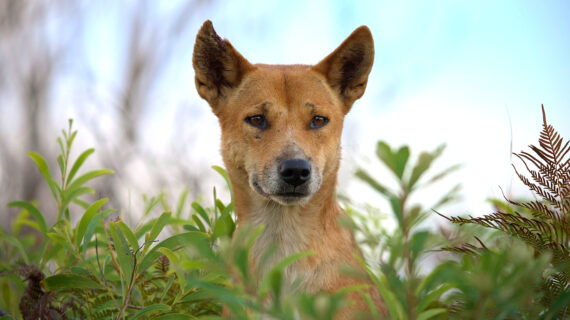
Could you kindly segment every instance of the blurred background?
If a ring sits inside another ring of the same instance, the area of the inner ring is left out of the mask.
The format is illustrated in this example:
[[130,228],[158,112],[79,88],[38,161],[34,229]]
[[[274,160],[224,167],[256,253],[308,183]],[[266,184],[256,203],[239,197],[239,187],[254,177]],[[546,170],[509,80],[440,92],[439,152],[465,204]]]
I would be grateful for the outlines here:
[[490,214],[489,197],[501,197],[500,185],[508,195],[525,196],[511,167],[513,151],[518,152],[537,141],[542,119],[540,105],[544,103],[550,123],[565,137],[570,139],[570,2],[561,1],[348,1],[272,1],[142,0],[138,1],[0,0],[0,221],[4,226],[17,212],[4,206],[9,200],[38,200],[45,213],[50,211],[49,191],[26,152],[33,150],[47,158],[54,173],[59,150],[56,139],[71,117],[78,132],[75,154],[88,147],[97,148],[91,166],[115,169],[115,176],[101,178],[96,189],[124,213],[137,217],[143,194],[155,195],[166,189],[171,198],[188,186],[192,198],[211,196],[213,186],[223,193],[223,180],[209,167],[223,164],[219,155],[219,127],[209,107],[196,93],[191,62],[195,34],[205,19],[211,19],[219,35],[229,40],[251,63],[314,64],[331,52],[359,25],[369,25],[375,40],[376,58],[365,96],[356,103],[345,122],[343,162],[340,177],[340,192],[357,202],[377,202],[376,196],[353,178],[356,167],[364,167],[380,180],[390,180],[373,156],[377,140],[384,140],[394,146],[409,144],[413,151],[432,150],[444,142],[447,146],[441,167],[460,162],[464,167],[450,178],[449,184],[463,184],[462,199],[452,209],[454,214]]

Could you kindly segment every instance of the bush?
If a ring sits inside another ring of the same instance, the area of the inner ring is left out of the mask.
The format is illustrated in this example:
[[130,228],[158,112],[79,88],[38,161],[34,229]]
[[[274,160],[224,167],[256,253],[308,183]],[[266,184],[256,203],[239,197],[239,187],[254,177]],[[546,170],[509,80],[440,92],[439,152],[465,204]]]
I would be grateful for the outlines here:
[[[21,208],[9,234],[3,227],[0,231],[0,307],[14,316],[2,314],[2,318],[47,319],[172,319],[220,318],[223,303],[235,318],[256,318],[260,315],[269,315],[281,319],[295,319],[298,314],[305,319],[330,319],[343,303],[343,293],[288,296],[282,289],[282,272],[287,266],[312,253],[301,252],[285,258],[274,266],[257,287],[257,277],[250,272],[247,261],[248,252],[259,231],[244,226],[239,234],[234,235],[236,225],[233,213],[233,201],[224,203],[214,195],[214,206],[206,207],[197,202],[191,202],[191,214],[186,215],[187,191],[181,194],[175,212],[165,210],[158,218],[149,218],[149,213],[159,205],[166,209],[171,208],[163,195],[146,199],[142,222],[133,228],[127,225],[114,209],[106,208],[107,198],[85,201],[83,196],[96,193],[87,183],[100,176],[112,174],[110,170],[96,170],[77,175],[82,166],[94,150],[89,148],[71,163],[70,153],[77,131],[72,131],[72,121],[57,141],[62,152],[58,157],[59,180],[54,176],[42,156],[34,152],[29,153],[50,189],[57,208],[57,217],[52,226],[48,226],[43,213],[35,203],[20,201],[10,202],[8,206]],[[231,191],[228,177],[222,168],[213,167],[226,180]],[[71,218],[76,215],[81,218],[74,225]],[[173,235],[159,239],[168,233]],[[233,235],[237,241],[229,241]]]
[[[57,161],[59,174],[54,175],[41,155],[30,151],[29,156],[36,164],[52,194],[57,212],[56,221],[50,227],[38,203],[15,201],[7,205],[21,210],[9,228],[0,228],[0,319],[167,319],[222,318],[222,304],[236,319],[255,319],[268,316],[278,319],[332,319],[336,311],[345,304],[344,295],[355,287],[330,294],[325,293],[292,295],[282,289],[283,270],[292,263],[313,253],[301,251],[278,262],[259,282],[248,266],[247,257],[253,241],[260,231],[243,225],[237,233],[232,200],[227,204],[217,198],[215,189],[212,207],[193,201],[188,208],[187,191],[182,192],[173,211],[164,194],[144,199],[145,209],[137,226],[129,226],[115,210],[107,207],[107,199],[86,200],[85,196],[97,193],[88,185],[93,179],[113,173],[105,169],[80,173],[82,167],[94,150],[89,148],[72,161],[69,154],[78,131],[72,131],[72,121],[57,141],[61,151]],[[439,181],[459,167],[453,166],[433,175],[428,175],[433,163],[442,154],[444,147],[422,153],[412,162],[409,147],[393,148],[383,141],[377,144],[377,157],[392,173],[399,189],[391,190],[362,168],[355,175],[388,201],[396,228],[391,231],[382,228],[382,217],[368,207],[362,208],[346,199],[346,210],[351,219],[342,223],[354,231],[369,259],[369,274],[385,300],[392,319],[569,319],[570,289],[570,223],[570,148],[547,122],[543,112],[543,129],[538,147],[530,146],[535,155],[525,152],[517,154],[532,178],[526,178],[515,168],[517,175],[541,200],[525,201],[493,200],[498,212],[480,217],[444,217],[454,224],[437,229],[425,227],[422,223],[435,210],[455,199],[460,187],[454,187],[428,207],[412,202],[415,194]],[[432,269],[423,266],[435,256],[440,260]],[[229,179],[222,168],[213,167],[227,182],[231,194]],[[381,319],[372,309],[366,318]],[[162,214],[155,218],[150,213],[162,207]],[[476,244],[463,241],[474,237]]]

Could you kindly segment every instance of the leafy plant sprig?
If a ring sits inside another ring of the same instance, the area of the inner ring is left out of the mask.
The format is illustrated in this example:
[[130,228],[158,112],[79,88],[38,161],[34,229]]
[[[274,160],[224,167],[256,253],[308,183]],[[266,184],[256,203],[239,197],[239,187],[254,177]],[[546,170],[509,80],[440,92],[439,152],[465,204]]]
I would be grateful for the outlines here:
[[[442,179],[460,167],[456,165],[447,168],[431,176],[426,175],[436,159],[440,157],[444,149],[443,145],[430,152],[422,152],[414,164],[410,159],[410,150],[406,145],[393,150],[387,143],[380,141],[377,145],[376,154],[379,160],[389,169],[397,183],[398,189],[393,191],[363,169],[357,170],[356,176],[382,195],[390,204],[391,212],[397,223],[395,230],[391,233],[384,231],[382,235],[368,235],[367,239],[382,237],[386,239],[384,243],[371,241],[372,247],[384,247],[388,257],[380,256],[381,274],[370,273],[381,293],[388,307],[392,319],[430,319],[440,317],[448,311],[437,301],[450,287],[438,281],[433,281],[434,276],[422,278],[418,261],[438,240],[439,236],[429,230],[420,228],[420,224],[429,216],[430,212],[417,203],[410,204],[412,196],[418,191]],[[429,208],[437,208],[448,203],[456,198],[460,187],[456,185],[433,204]],[[360,231],[371,233],[364,227]],[[361,221],[363,226],[370,222]]]

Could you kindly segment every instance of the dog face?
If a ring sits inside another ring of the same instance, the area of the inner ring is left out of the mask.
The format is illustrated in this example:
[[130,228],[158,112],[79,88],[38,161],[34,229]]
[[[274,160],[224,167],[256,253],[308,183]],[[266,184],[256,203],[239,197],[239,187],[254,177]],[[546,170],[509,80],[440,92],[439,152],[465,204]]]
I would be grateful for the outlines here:
[[228,107],[221,110],[219,114],[222,130],[224,150],[229,155],[224,157],[229,161],[237,162],[246,172],[249,186],[259,194],[282,204],[296,204],[305,202],[320,188],[324,174],[331,172],[330,168],[335,168],[338,157],[344,112],[341,104],[327,85],[323,76],[315,72],[307,71],[307,67],[286,68],[282,67],[257,66],[257,69],[247,76],[229,99]]
[[315,66],[295,65],[288,66],[252,65],[235,50],[228,41],[221,39],[214,31],[210,21],[206,21],[198,34],[194,51],[193,63],[196,74],[196,86],[201,97],[208,101],[219,120],[222,131],[222,154],[233,183],[247,184],[254,193],[284,205],[293,205],[305,203],[326,183],[335,183],[340,157],[340,141],[344,117],[354,103],[364,92],[373,59],[373,44],[370,32],[365,26],[357,29],[331,54]]

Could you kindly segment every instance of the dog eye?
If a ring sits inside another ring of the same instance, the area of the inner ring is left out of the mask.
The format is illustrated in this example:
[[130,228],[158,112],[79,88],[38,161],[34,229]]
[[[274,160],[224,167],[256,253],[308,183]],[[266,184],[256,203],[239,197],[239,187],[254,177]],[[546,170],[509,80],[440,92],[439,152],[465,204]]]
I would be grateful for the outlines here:
[[249,124],[260,129],[264,129],[267,127],[267,123],[266,119],[264,115],[254,115],[246,118],[245,121]]
[[316,129],[320,128],[324,126],[328,123],[329,119],[323,116],[314,116],[311,121],[310,124],[310,128],[312,129]]

